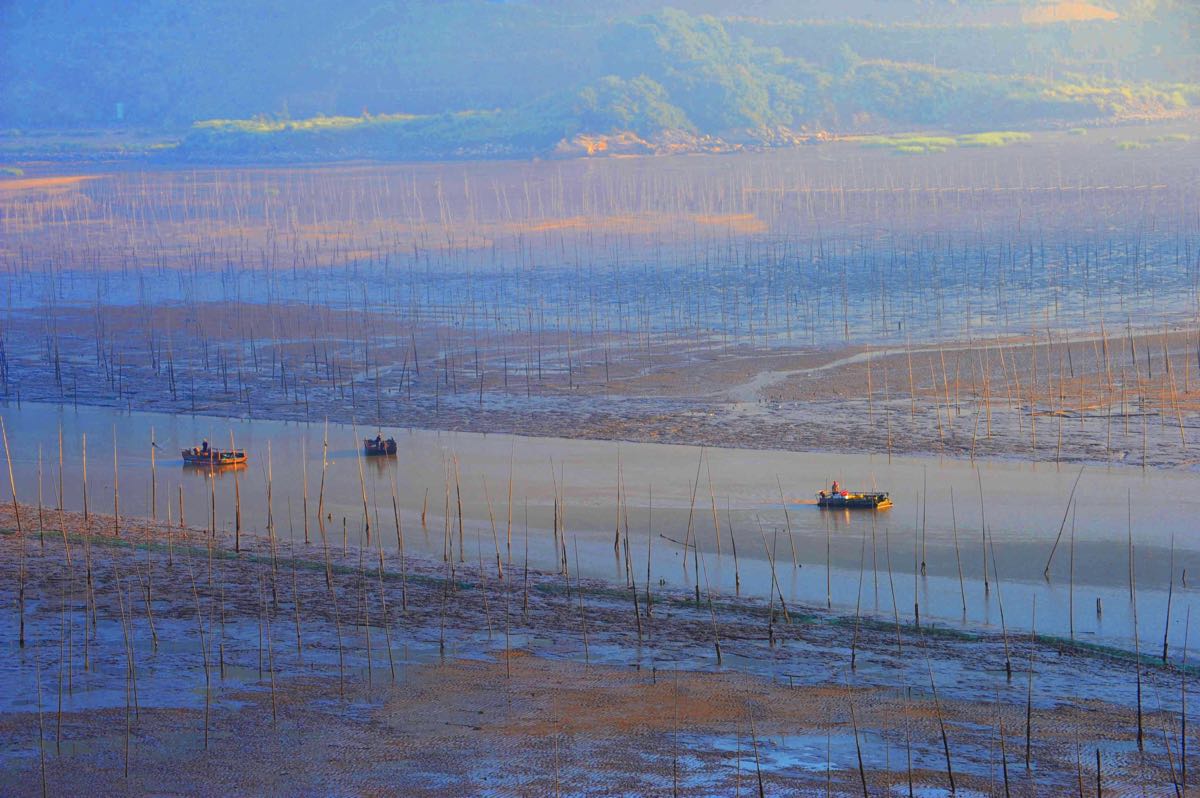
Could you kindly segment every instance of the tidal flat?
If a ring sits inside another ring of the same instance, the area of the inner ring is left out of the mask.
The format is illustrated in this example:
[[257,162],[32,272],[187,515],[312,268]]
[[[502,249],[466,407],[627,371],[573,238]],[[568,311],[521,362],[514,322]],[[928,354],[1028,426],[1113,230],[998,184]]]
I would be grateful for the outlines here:
[[[106,792],[429,794],[726,794],[1139,792],[1176,795],[1195,772],[1190,617],[1197,563],[1195,467],[1200,404],[1197,152],[1181,143],[1117,151],[1108,139],[1129,129],[1086,137],[1047,132],[1015,146],[904,157],[847,141],[761,154],[500,163],[130,170],[31,164],[26,178],[0,181],[0,262],[6,293],[0,329],[0,396],[8,477],[0,523],[0,623],[5,650],[0,793]],[[850,488],[889,491],[895,507],[871,514],[821,511],[814,496],[835,479]],[[179,452],[203,441],[247,450],[247,466],[220,470],[184,467]],[[396,458],[362,457],[361,440],[395,436]]]

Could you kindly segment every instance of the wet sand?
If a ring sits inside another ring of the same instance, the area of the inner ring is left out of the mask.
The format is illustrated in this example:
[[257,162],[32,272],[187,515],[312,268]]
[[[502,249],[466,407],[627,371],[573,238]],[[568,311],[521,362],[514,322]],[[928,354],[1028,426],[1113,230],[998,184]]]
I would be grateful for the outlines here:
[[[1196,688],[1193,671],[1054,639],[954,633],[881,618],[861,619],[802,605],[718,596],[695,603],[690,594],[656,587],[634,589],[511,565],[501,581],[492,563],[455,565],[354,549],[325,556],[323,547],[253,541],[235,555],[225,534],[213,541],[203,529],[176,531],[126,518],[114,538],[112,517],[98,516],[63,515],[73,562],[67,565],[61,532],[16,534],[11,506],[0,513],[5,682],[9,685],[0,719],[4,761],[0,786],[9,795],[40,794],[43,760],[51,793],[168,791],[195,794],[330,792],[385,794],[581,794],[599,789],[643,794],[757,792],[804,795],[831,783],[837,791],[905,789],[910,779],[923,794],[941,794],[953,782],[962,794],[1000,792],[1005,762],[1014,795],[1045,794],[1095,784],[1095,750],[1100,749],[1104,791],[1172,795],[1179,776],[1179,697]],[[1135,681],[1141,673],[1143,752],[1138,751]],[[1031,771],[1024,768],[1026,702],[1031,706]],[[36,517],[36,508],[25,506],[23,524]],[[26,645],[16,644],[22,618]]]
[[[1098,749],[1105,793],[1173,794],[1182,774],[1182,703],[1196,676],[1185,662],[1197,568],[1195,465],[1200,394],[1194,268],[1195,148],[1115,155],[1105,143],[1051,134],[1033,146],[911,160],[845,146],[752,156],[570,163],[197,170],[37,178],[0,196],[0,260],[8,298],[0,328],[0,392],[26,534],[0,511],[1,677],[17,688],[0,697],[0,793],[38,794],[43,774],[52,792],[459,794],[704,794],[909,792],[933,795],[1001,793],[1039,795],[1095,786]],[[893,492],[897,507],[883,514],[824,514],[807,502],[830,479]],[[214,475],[179,467],[179,448],[232,437],[252,453],[248,468]],[[381,428],[400,439],[398,462],[359,463],[359,439]],[[334,419],[324,470],[319,419]],[[82,490],[82,435],[88,435],[88,490]],[[1027,699],[1032,768],[1024,768]],[[58,429],[66,448],[59,498]]]
[[1200,161],[1184,144],[1118,154],[1104,140],[1045,133],[1026,146],[908,159],[847,143],[775,153],[552,163],[438,164],[120,172],[39,188],[39,183],[0,195],[0,264],[7,289],[0,395],[6,398],[289,420],[340,419],[409,427],[750,448],[994,458],[1193,469],[1200,407],[1193,220]]
[[528,333],[480,333],[430,318],[417,323],[385,313],[364,314],[295,304],[267,305],[211,300],[188,306],[67,305],[16,309],[5,320],[4,376],[0,393],[8,402],[35,401],[217,416],[301,421],[359,419],[365,425],[729,447],[1072,463],[1195,470],[1200,449],[1200,368],[1194,363],[1200,330],[1182,321],[1154,330],[1058,329],[1049,340],[1015,335],[931,342],[880,339],[871,344],[730,343],[715,335],[686,340],[610,332],[583,334],[545,328]]

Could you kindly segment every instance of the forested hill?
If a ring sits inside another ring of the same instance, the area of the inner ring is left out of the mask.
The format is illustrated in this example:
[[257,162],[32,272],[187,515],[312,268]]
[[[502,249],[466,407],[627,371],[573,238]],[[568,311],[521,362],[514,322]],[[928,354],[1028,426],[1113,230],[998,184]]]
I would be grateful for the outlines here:
[[263,0],[143,0],[135,4],[118,0],[10,0],[0,5],[0,124],[10,138],[29,131],[134,130],[177,137],[180,155],[439,157],[542,154],[558,148],[606,146],[596,140],[682,150],[715,139],[783,144],[817,134],[938,128],[961,131],[1064,125],[1176,114],[1200,105],[1200,5],[1192,0],[1093,0],[1089,3],[1021,0],[855,0],[834,4],[812,0],[676,0],[670,8],[650,0],[486,2],[482,0],[343,0],[337,4]]

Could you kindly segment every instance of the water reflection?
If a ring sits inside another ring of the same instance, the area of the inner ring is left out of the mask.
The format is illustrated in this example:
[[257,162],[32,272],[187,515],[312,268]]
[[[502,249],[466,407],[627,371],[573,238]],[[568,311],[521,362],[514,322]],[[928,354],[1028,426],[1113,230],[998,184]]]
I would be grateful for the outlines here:
[[[64,434],[63,493],[67,508],[82,508],[82,439],[118,442],[122,512],[163,520],[182,503],[187,520],[197,527],[231,528],[238,497],[244,535],[266,534],[269,481],[277,535],[316,535],[318,505],[330,535],[351,545],[367,540],[363,495],[371,531],[388,551],[397,549],[397,519],[407,552],[439,559],[447,550],[463,561],[523,559],[527,545],[530,565],[553,570],[560,559],[555,527],[566,528],[573,563],[576,544],[584,574],[621,583],[650,581],[693,589],[698,574],[714,591],[765,596],[775,578],[790,603],[847,608],[861,607],[883,617],[911,617],[918,604],[923,622],[998,624],[1001,595],[1009,630],[1028,629],[1036,596],[1039,632],[1128,645],[1133,628],[1128,590],[1131,549],[1144,643],[1160,647],[1164,631],[1179,651],[1193,590],[1185,577],[1200,568],[1200,537],[1193,532],[1200,505],[1196,474],[1099,467],[1086,469],[1048,575],[1043,575],[1079,469],[998,461],[975,466],[965,461],[739,450],[388,429],[398,442],[399,457],[365,457],[353,426],[330,424],[323,464],[324,425],[174,415],[25,403],[5,408],[19,497],[32,502],[39,493],[38,449],[42,449],[42,495],[57,501],[57,435]],[[889,490],[897,505],[884,512],[818,509],[812,497],[833,475],[846,484]],[[174,453],[200,439],[223,440],[230,436],[249,453],[249,464],[226,468],[186,467]],[[104,507],[113,485],[111,457],[93,445],[87,478],[91,507]],[[612,549],[617,534],[630,540],[629,564]],[[1167,621],[1168,582],[1175,582]],[[152,466],[150,440],[158,444]],[[1153,503],[1129,499],[1155,495]]]

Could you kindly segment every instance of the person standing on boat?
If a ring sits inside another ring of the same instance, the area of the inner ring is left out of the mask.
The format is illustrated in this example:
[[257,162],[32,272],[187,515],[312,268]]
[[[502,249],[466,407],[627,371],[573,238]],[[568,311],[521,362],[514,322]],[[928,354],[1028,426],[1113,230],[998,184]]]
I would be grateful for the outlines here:
[[209,445],[206,439],[202,441],[201,454],[208,454],[209,450]]
[[832,484],[831,490],[833,495],[839,495],[840,489],[838,481],[834,480]]

